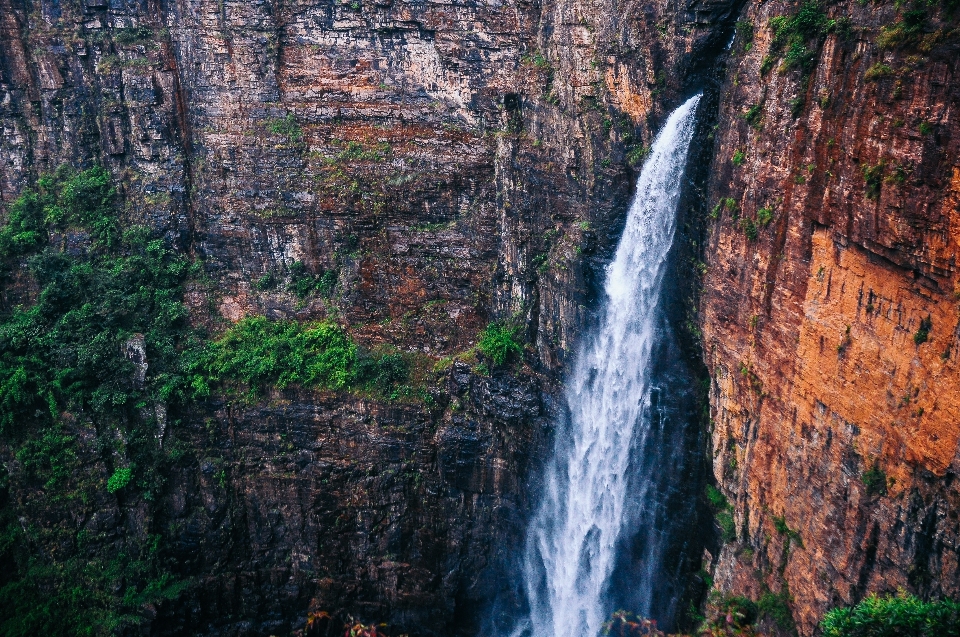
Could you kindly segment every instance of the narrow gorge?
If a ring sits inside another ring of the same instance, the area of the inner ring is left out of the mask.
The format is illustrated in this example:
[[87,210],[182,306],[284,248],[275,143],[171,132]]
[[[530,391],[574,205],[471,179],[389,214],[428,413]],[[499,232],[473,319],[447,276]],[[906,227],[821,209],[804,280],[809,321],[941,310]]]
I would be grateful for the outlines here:
[[0,0],[0,635],[528,635],[532,637],[657,634],[853,637],[850,620],[900,604],[934,636],[960,623],[960,463],[960,231],[960,7],[955,0],[595,0]]

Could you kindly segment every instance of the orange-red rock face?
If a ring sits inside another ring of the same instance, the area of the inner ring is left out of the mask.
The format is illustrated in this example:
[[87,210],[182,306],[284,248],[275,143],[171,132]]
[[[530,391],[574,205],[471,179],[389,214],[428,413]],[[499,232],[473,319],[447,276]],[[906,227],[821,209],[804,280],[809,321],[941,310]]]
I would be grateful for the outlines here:
[[[709,247],[702,310],[705,357],[713,378],[711,401],[714,473],[735,504],[738,540],[724,547],[717,566],[717,587],[731,593],[789,590],[800,634],[811,634],[827,608],[858,601],[865,593],[904,587],[921,594],[959,594],[960,491],[955,481],[960,468],[960,341],[956,259],[960,245],[960,101],[956,30],[925,51],[908,46],[883,51],[875,43],[880,25],[894,22],[895,9],[843,3],[829,7],[830,18],[851,17],[853,28],[848,36],[827,35],[808,86],[797,71],[759,70],[772,42],[768,19],[797,10],[784,2],[748,6],[744,20],[751,20],[755,40],[747,52],[738,38],[724,93],[710,204],[731,197],[737,206],[721,205]],[[867,70],[884,63],[890,72],[872,79]],[[748,124],[744,116],[756,104],[763,114]],[[762,207],[773,211],[767,225],[757,215]],[[933,19],[929,30],[956,28]],[[746,218],[757,228],[753,241]],[[731,161],[739,150],[743,165]]]

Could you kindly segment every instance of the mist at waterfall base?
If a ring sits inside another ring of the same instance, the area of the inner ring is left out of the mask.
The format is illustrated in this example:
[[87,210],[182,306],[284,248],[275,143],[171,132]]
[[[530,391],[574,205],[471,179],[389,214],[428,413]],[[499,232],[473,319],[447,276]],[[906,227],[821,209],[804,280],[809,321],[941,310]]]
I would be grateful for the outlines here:
[[623,608],[658,619],[663,628],[672,626],[680,593],[679,573],[685,557],[681,530],[686,519],[692,519],[696,501],[676,485],[687,470],[692,401],[683,363],[660,301],[676,226],[677,209],[700,95],[696,95],[674,110],[657,136],[638,179],[636,191],[613,262],[607,267],[602,306],[596,326],[585,337],[566,387],[567,417],[557,424],[554,455],[545,470],[539,507],[528,528],[522,568],[527,610],[512,632],[515,637],[595,637],[615,609]]

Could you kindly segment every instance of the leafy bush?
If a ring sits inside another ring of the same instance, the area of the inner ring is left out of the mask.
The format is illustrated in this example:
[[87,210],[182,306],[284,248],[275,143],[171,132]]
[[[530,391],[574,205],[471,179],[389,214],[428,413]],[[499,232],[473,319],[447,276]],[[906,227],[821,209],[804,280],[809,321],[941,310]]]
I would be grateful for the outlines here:
[[[98,475],[79,455],[85,444],[69,433],[63,422],[68,418],[96,422],[98,430],[122,430],[125,454],[137,459],[146,498],[155,495],[159,459],[155,423],[144,408],[160,401],[173,407],[187,395],[192,330],[186,325],[181,286],[190,266],[147,228],[135,226],[120,231],[109,173],[98,167],[77,173],[64,168],[42,177],[10,205],[6,223],[0,230],[0,257],[6,266],[25,264],[20,275],[31,278],[33,294],[20,305],[0,311],[0,434],[4,445],[13,449],[23,470],[21,478],[41,486],[46,502],[64,502],[82,509],[90,490],[100,486]],[[178,595],[181,588],[159,565],[154,548],[135,541],[106,561],[84,547],[83,535],[51,526],[38,536],[17,521],[18,506],[8,501],[0,509],[0,561],[9,567],[0,581],[0,635],[70,634],[109,635],[128,630],[140,622],[138,611],[144,604]],[[123,351],[135,335],[149,354],[149,367],[141,377]],[[118,471],[108,482],[108,489],[118,489],[132,480],[130,469]],[[48,239],[70,231],[70,251]]]
[[770,207],[764,207],[757,210],[757,221],[760,225],[765,226],[769,224],[773,217],[773,209]]
[[865,184],[866,196],[869,199],[875,199],[879,197],[881,191],[885,166],[884,162],[880,161],[877,165],[864,165],[862,168]]
[[740,228],[741,230],[749,241],[755,241],[758,237],[758,230],[754,221],[750,217],[745,217],[740,220]]
[[818,50],[823,37],[832,26],[819,2],[815,0],[806,0],[793,16],[777,16],[770,19],[768,25],[773,33],[769,55],[762,62],[760,73],[764,74],[770,70],[778,57],[784,56],[783,71],[797,68],[805,78],[811,73],[816,63]]
[[721,535],[724,542],[731,542],[735,540],[737,536],[736,533],[735,522],[732,513],[729,511],[723,511],[716,514],[716,520],[721,530]]
[[238,322],[210,345],[205,364],[201,366],[205,382],[246,385],[251,397],[273,387],[281,389],[294,385],[332,390],[373,389],[388,391],[409,378],[409,364],[401,352],[378,355],[362,351],[342,328],[331,322],[300,323],[295,321],[272,321],[262,316],[246,318]]
[[743,627],[755,624],[759,616],[759,611],[757,603],[743,596],[729,596],[721,599],[718,606],[724,613],[730,617],[734,626]]
[[870,469],[864,472],[861,477],[862,481],[866,488],[867,496],[884,495],[887,493],[887,477],[884,471],[880,469],[878,463],[875,461]]
[[16,457],[29,477],[43,484],[43,489],[52,490],[64,484],[71,476],[77,468],[77,459],[75,451],[76,441],[74,437],[64,432],[58,426],[41,432],[37,437],[27,440],[17,452]]
[[112,474],[107,483],[107,491],[110,493],[114,493],[122,489],[129,484],[132,478],[132,469],[128,467],[119,468]]
[[394,353],[377,356],[363,352],[358,358],[356,365],[356,381],[362,385],[371,386],[385,392],[407,381],[410,371],[409,361],[400,353]]
[[636,167],[639,166],[649,153],[650,149],[648,146],[639,145],[635,145],[627,152],[626,157],[627,162],[632,166]]
[[754,32],[754,24],[749,21],[738,21],[735,26],[736,34],[740,41],[743,51],[749,51],[752,47]]
[[923,36],[927,21],[927,12],[922,8],[917,8],[905,12],[900,19],[893,24],[881,28],[880,33],[876,40],[876,45],[881,49],[888,49],[919,44]]
[[757,604],[758,610],[761,615],[771,618],[779,627],[785,631],[792,632],[794,628],[795,624],[790,606],[793,599],[785,583],[782,590],[778,593],[774,593],[768,590],[762,594]]
[[729,507],[729,503],[725,495],[717,488],[708,484],[705,488],[705,493],[709,503],[716,510],[723,510]]
[[323,297],[329,297],[334,290],[340,274],[335,270],[327,270],[315,275],[308,273],[304,262],[296,261],[290,267],[290,274],[291,278],[288,287],[298,298],[305,299],[311,292],[316,291]]
[[272,290],[276,285],[276,279],[273,274],[268,272],[259,278],[254,284],[255,288],[261,291]]
[[722,539],[726,542],[733,542],[736,538],[736,534],[735,523],[731,509],[731,506],[725,495],[718,489],[712,485],[707,484],[705,488],[705,494],[714,514],[717,524],[720,528]]
[[930,602],[925,602],[901,590],[896,596],[889,595],[881,597],[873,593],[851,608],[840,608],[829,611],[821,623],[824,637],[940,637],[960,634],[960,603],[946,599]]
[[748,109],[743,115],[744,118],[750,126],[758,130],[761,128],[761,121],[763,112],[763,108],[761,104],[755,104]]
[[248,317],[235,324],[210,346],[210,360],[207,366],[211,379],[240,382],[246,385],[252,390],[262,390],[272,385],[281,389],[291,384],[320,387],[330,389],[342,389],[351,385],[355,377],[357,347],[345,332],[336,324],[323,322],[304,324],[292,321],[271,321],[264,317]]
[[930,332],[932,328],[932,319],[929,314],[927,317],[921,320],[918,330],[914,333],[913,338],[914,342],[918,346],[924,343],[928,340]]
[[874,81],[880,79],[880,78],[889,76],[893,74],[893,69],[889,66],[881,62],[878,62],[873,65],[865,72],[864,79],[868,81]]
[[303,133],[302,129],[296,120],[295,116],[291,113],[282,118],[275,118],[267,121],[267,125],[268,129],[272,134],[285,137],[292,142],[297,142],[301,140]]
[[513,355],[522,353],[523,347],[520,337],[521,330],[519,327],[501,323],[492,323],[481,333],[478,345],[479,351],[489,358],[497,365],[501,365]]
[[38,180],[36,189],[27,189],[11,204],[7,223],[0,232],[0,260],[25,255],[39,248],[47,241],[49,226],[61,229],[72,227],[85,227],[99,243],[112,246],[117,238],[117,224],[113,206],[115,191],[111,186],[109,173],[99,166],[77,173],[63,167],[54,175],[45,175]]
[[742,166],[745,161],[746,155],[742,150],[738,149],[733,153],[732,159],[732,163],[738,167]]
[[113,36],[115,41],[120,44],[128,45],[153,38],[153,32],[149,27],[143,26],[138,27],[118,28],[113,30]]
[[[34,305],[20,306],[0,316],[0,405],[0,433],[12,433],[12,427],[30,422],[49,425],[57,423],[62,411],[87,411],[100,420],[124,420],[137,405],[150,401],[167,401],[183,394],[186,380],[184,362],[177,350],[188,338],[185,322],[186,311],[180,300],[182,282],[189,265],[143,227],[133,227],[120,234],[115,219],[105,207],[113,195],[101,169],[93,169],[56,183],[55,179],[42,178],[40,193],[25,192],[12,207],[40,205],[44,224],[34,228],[41,242],[32,244],[27,266],[39,289]],[[90,230],[94,241],[77,255],[44,244],[50,229],[60,229],[64,223]],[[132,381],[133,363],[123,355],[123,344],[135,334],[142,334],[150,357],[149,372],[142,385]],[[17,234],[6,225],[0,235]],[[29,242],[19,242],[17,252],[22,253]]]

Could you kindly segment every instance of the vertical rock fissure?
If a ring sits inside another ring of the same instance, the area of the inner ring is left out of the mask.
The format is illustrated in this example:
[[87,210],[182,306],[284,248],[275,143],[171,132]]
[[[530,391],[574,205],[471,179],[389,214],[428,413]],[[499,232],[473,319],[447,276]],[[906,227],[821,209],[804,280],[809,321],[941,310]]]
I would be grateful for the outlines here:
[[[632,558],[642,563],[640,589],[649,584],[660,567],[656,506],[645,501],[650,480],[635,481],[635,474],[651,474],[662,461],[671,464],[664,456],[684,451],[666,448],[650,453],[646,441],[666,424],[660,413],[659,390],[651,383],[652,357],[659,336],[661,291],[676,227],[676,217],[688,151],[696,125],[695,112],[701,96],[697,94],[672,113],[652,146],[652,151],[638,179],[636,192],[615,257],[606,272],[603,307],[597,329],[586,337],[566,390],[568,417],[558,431],[554,457],[548,467],[540,507],[529,528],[523,569],[530,612],[515,632],[540,637],[580,637],[596,635],[610,609],[610,579],[615,569],[625,519],[634,527],[644,529],[643,550]],[[651,597],[649,593],[639,599],[639,611],[650,611]]]

